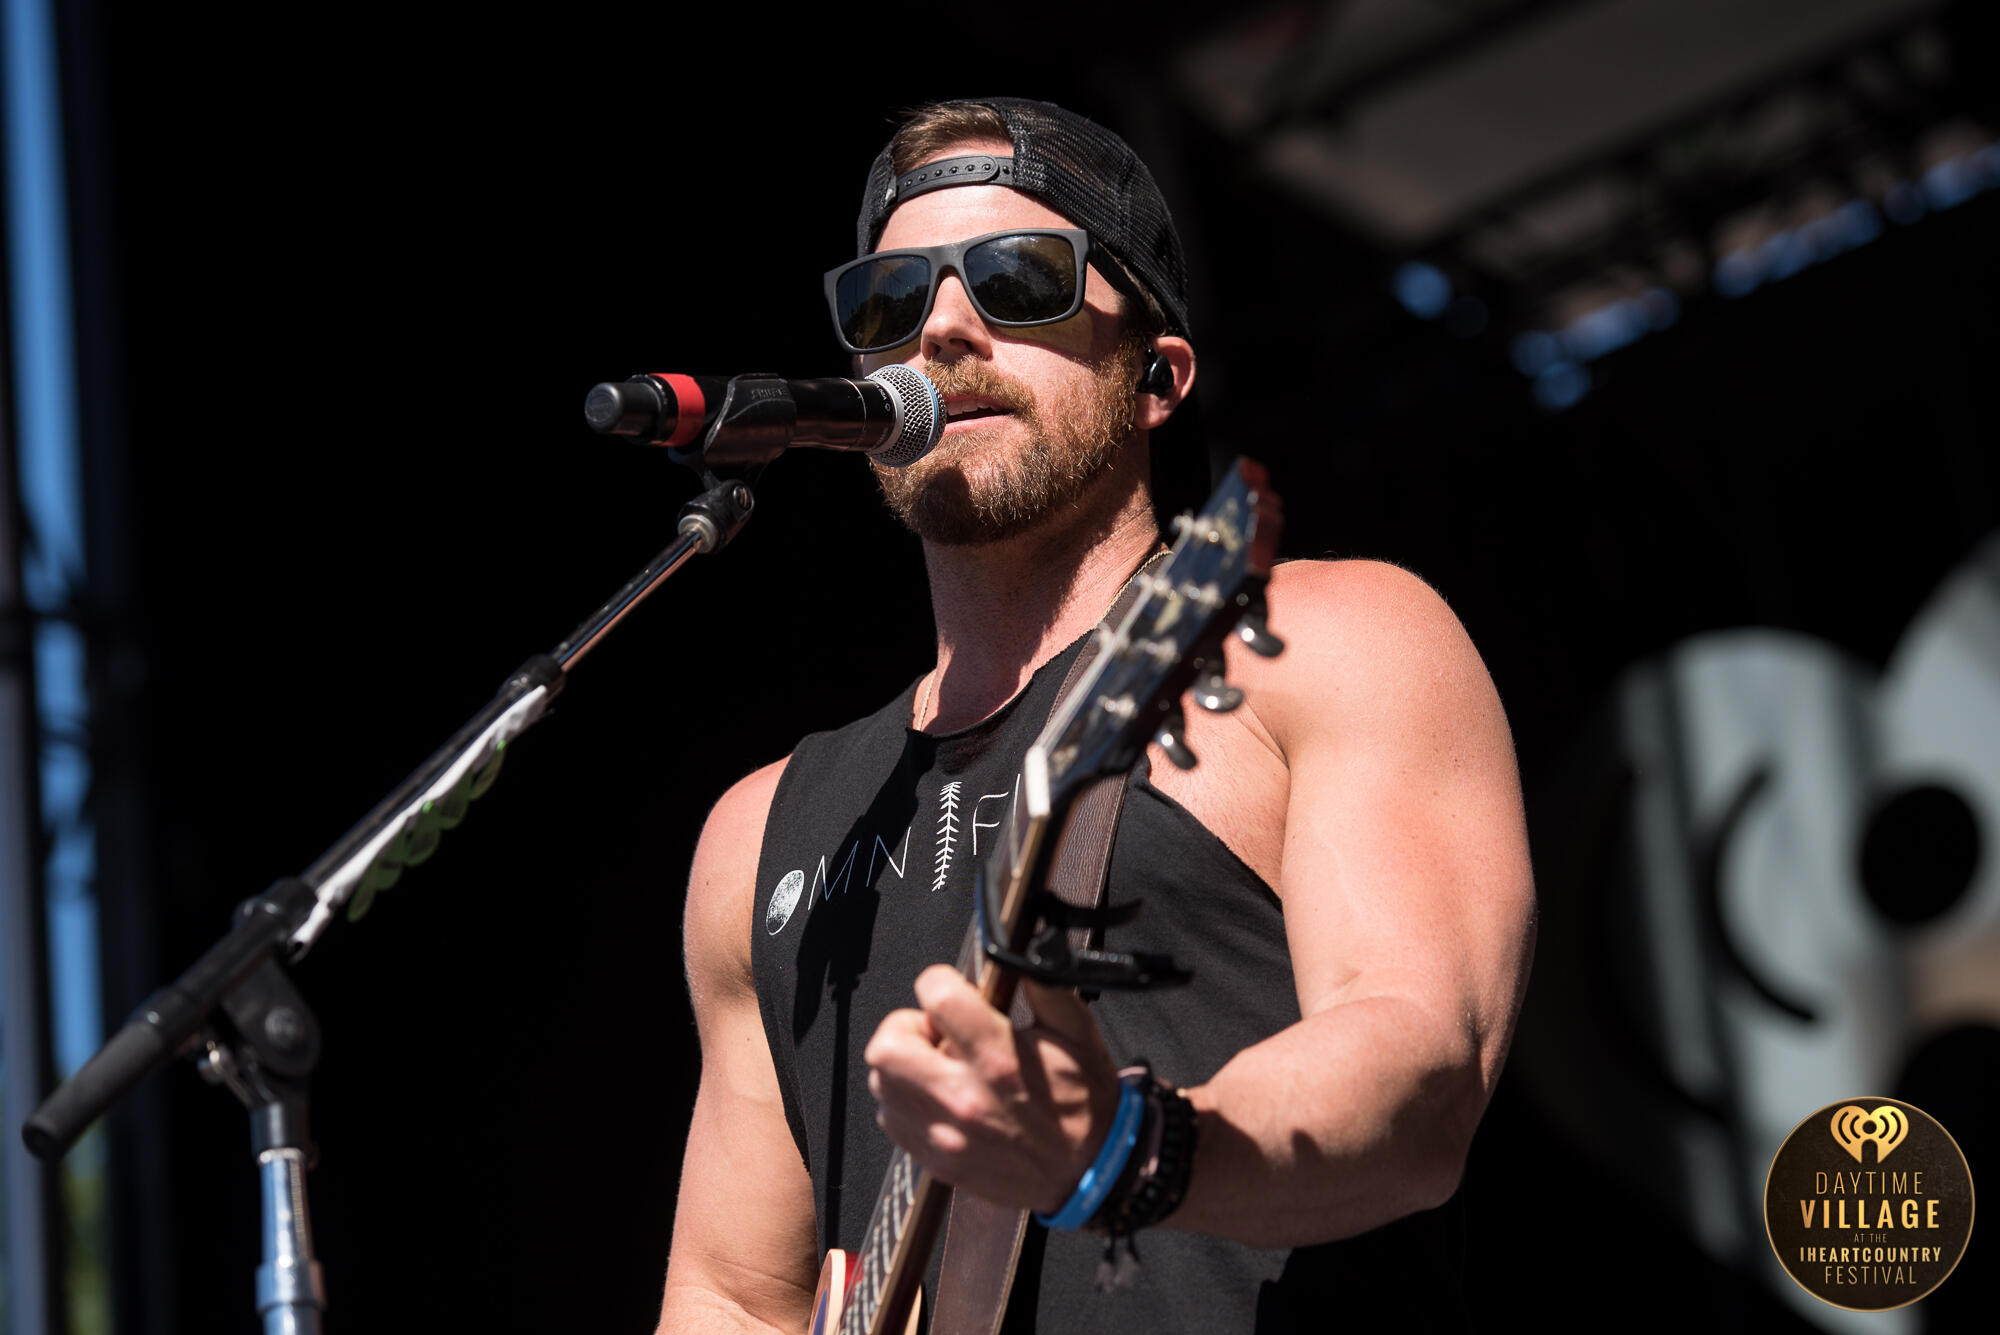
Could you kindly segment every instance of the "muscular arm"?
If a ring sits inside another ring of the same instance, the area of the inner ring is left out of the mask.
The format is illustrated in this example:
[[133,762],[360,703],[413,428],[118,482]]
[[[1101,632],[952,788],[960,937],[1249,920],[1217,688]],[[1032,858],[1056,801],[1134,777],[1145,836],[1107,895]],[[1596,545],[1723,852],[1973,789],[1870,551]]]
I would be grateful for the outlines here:
[[[1532,952],[1533,896],[1518,778],[1510,736],[1489,676],[1455,617],[1423,582],[1390,566],[1357,562],[1283,566],[1271,586],[1272,627],[1290,646],[1276,661],[1231,656],[1231,675],[1250,697],[1241,722],[1284,767],[1282,810],[1227,812],[1256,863],[1275,864],[1302,1021],[1234,1056],[1211,1081],[1188,1092],[1202,1114],[1200,1147],[1188,1198],[1167,1224],[1269,1247],[1337,1240],[1444,1201],[1457,1186],[1468,1145],[1503,1063]],[[917,981],[918,1010],[887,1019],[866,1051],[886,1130],[928,1168],[1000,1203],[1056,1209],[1101,1145],[1117,1095],[1108,1057],[1086,1009],[1068,993],[1031,988],[1039,1023],[1017,1033],[947,969],[930,970]]]
[[771,797],[783,768],[782,761],[748,776],[725,795],[708,818],[695,855],[685,921],[687,971],[702,1051],[702,1072],[684,1160],[661,1320],[660,1331],[782,1331],[792,1335],[805,1330],[816,1277],[814,1210],[809,1178],[785,1121],[776,1076],[759,1015],[751,969],[750,938],[756,864]]
[[1291,1245],[1352,1235],[1446,1199],[1456,1187],[1472,1135],[1500,1072],[1532,954],[1533,896],[1517,770],[1509,732],[1489,675],[1456,619],[1427,585],[1394,567],[1357,563],[1285,566],[1272,591],[1273,624],[1290,649],[1263,669],[1243,664],[1241,681],[1289,772],[1280,888],[1302,1022],[1237,1055],[1191,1096],[1202,1113],[1201,1148],[1188,1199],[1169,1224],[1265,1245]]

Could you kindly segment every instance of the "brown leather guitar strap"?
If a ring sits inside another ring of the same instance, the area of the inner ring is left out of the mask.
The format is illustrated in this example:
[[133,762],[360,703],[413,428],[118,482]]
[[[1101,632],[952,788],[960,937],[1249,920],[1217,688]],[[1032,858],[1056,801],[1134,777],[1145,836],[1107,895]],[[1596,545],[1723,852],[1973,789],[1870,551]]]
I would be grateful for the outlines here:
[[[929,1329],[933,1335],[997,1335],[1030,1215],[1026,1212],[995,1205],[981,1198],[954,1192],[946,1227],[936,1301]],[[1075,796],[1052,853],[1045,888],[1072,907],[1095,909],[1102,901],[1115,831],[1124,799],[1127,775],[1114,773],[1094,780]],[[1116,628],[1143,592],[1139,577],[1169,553],[1163,550],[1151,556],[1125,585],[1100,624]],[[1060,710],[1097,656],[1101,642],[1093,635],[1076,658],[1058,693],[1050,714]],[[1024,993],[1016,991],[1010,1015],[1017,1028],[1033,1021]],[[1072,947],[1091,945],[1089,929],[1072,928]]]

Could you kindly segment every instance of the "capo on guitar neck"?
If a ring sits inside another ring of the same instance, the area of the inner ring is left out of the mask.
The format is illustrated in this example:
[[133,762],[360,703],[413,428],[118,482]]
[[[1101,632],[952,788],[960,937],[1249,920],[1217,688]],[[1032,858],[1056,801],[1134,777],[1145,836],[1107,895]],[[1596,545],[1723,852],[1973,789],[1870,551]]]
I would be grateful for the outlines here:
[[1037,891],[1031,905],[1040,924],[1021,953],[1006,949],[997,904],[981,883],[975,890],[980,949],[989,960],[1020,975],[1047,984],[1073,987],[1087,991],[1141,990],[1190,982],[1193,972],[1177,965],[1169,955],[1150,952],[1110,952],[1072,946],[1068,931],[1073,928],[1098,928],[1130,921],[1141,906],[1135,903],[1111,908],[1082,908],[1066,903],[1045,891]]

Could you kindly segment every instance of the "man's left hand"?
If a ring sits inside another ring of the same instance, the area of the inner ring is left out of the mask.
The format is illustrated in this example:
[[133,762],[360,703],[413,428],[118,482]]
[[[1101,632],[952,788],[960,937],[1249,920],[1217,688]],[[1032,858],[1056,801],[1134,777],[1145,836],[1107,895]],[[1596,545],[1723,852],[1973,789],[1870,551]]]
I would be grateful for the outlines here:
[[1107,1135],[1121,1093],[1117,1070],[1088,1009],[1071,990],[1022,981],[1035,1023],[1018,1030],[954,969],[938,964],[921,973],[914,986],[919,1009],[895,1011],[885,1018],[864,1051],[881,1128],[919,1164],[943,1181],[1001,1205],[1055,1213],[1067,1201]]

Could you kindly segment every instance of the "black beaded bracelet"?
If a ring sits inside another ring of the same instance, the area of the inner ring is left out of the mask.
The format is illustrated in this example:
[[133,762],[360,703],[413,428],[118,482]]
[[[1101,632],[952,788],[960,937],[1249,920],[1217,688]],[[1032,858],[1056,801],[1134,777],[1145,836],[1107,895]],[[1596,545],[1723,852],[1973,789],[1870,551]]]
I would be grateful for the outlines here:
[[1197,1111],[1185,1094],[1154,1076],[1143,1062],[1135,1071],[1140,1075],[1147,1108],[1136,1148],[1114,1188],[1093,1216],[1088,1227],[1111,1234],[1114,1245],[1117,1238],[1157,1224],[1169,1217],[1183,1202],[1190,1180],[1198,1131]]

